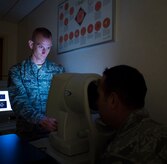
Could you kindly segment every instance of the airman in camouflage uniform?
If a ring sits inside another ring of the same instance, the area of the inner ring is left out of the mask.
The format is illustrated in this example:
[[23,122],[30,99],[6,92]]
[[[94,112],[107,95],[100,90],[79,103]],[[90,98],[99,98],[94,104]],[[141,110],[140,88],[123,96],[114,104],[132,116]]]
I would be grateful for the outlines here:
[[16,65],[12,66],[9,72],[9,94],[12,108],[17,118],[16,126],[17,128],[17,133],[22,137],[26,139],[31,140],[36,139],[46,134],[50,131],[55,130],[56,127],[55,118],[49,118],[45,116],[46,110],[46,105],[49,91],[51,82],[53,75],[59,74],[64,72],[64,67],[63,67],[52,62],[47,59],[46,58],[50,51],[50,48],[52,44],[50,31],[44,28],[37,28],[34,32],[32,38],[33,39],[29,41],[29,45],[32,50],[32,55],[27,59],[23,61]]
[[109,144],[105,152],[97,163],[111,164],[118,164],[124,163],[129,164],[133,163],[137,164],[163,164],[167,163],[167,127],[158,123],[150,118],[143,111],[144,101],[147,89],[145,82],[143,77],[138,70],[129,66],[124,65],[120,65],[109,69],[106,69],[103,74],[103,77],[100,83],[98,91],[99,91],[99,98],[98,102],[99,110],[102,119],[106,124],[113,128],[113,135]]

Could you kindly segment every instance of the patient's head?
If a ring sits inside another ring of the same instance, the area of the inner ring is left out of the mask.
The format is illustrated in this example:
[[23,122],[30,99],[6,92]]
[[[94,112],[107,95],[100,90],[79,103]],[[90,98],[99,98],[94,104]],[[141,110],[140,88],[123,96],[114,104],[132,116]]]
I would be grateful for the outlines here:
[[145,101],[145,97],[147,90],[146,84],[143,75],[136,69],[132,67],[125,65],[120,65],[108,69],[108,68],[103,72],[103,76],[100,82],[98,90],[99,95],[98,104],[99,111],[104,122],[108,124],[113,124],[112,120],[114,121],[116,118],[118,122],[120,118],[121,119],[124,119],[132,112],[143,107],[144,107]]

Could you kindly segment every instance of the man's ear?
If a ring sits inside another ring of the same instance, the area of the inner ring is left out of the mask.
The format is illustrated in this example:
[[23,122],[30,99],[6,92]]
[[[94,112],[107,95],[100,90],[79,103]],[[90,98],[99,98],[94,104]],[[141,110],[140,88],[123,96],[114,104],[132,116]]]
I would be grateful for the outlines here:
[[116,109],[119,103],[119,98],[117,93],[116,92],[112,92],[109,97],[108,99],[110,106],[114,109]]
[[31,50],[32,48],[33,50],[33,45],[34,43],[31,39],[30,41],[29,39],[28,44]]

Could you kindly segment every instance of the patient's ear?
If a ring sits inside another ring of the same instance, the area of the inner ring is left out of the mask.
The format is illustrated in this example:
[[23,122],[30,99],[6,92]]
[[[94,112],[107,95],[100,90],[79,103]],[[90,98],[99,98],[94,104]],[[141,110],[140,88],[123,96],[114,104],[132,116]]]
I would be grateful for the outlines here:
[[117,93],[116,92],[112,92],[109,97],[108,99],[109,103],[109,104],[112,108],[113,109],[117,109],[118,105],[119,105],[119,101],[120,101]]
[[31,39],[30,41],[29,39],[28,44],[31,50],[32,48],[33,50],[33,45],[34,43]]

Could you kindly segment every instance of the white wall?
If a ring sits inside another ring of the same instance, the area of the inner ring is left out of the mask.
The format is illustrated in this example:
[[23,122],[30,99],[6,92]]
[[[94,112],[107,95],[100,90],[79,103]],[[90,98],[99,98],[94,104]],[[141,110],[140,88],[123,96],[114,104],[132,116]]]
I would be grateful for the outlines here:
[[[11,66],[16,63],[17,54],[18,46],[17,38],[18,34],[17,28],[17,24],[10,23],[2,21],[0,21],[0,37],[4,39],[3,52],[3,62],[2,62],[3,64],[2,69],[3,67],[2,74],[3,76],[7,76],[8,72],[8,71],[10,67]],[[3,78],[6,79],[7,79],[7,77]]]
[[56,45],[57,29],[57,12],[56,8],[57,4],[57,0],[46,0],[40,7],[22,21],[19,26],[20,41],[19,44],[19,59],[24,58],[23,54],[28,55],[29,53],[26,46],[27,41],[30,36],[33,29],[38,26],[44,26],[48,28],[52,31],[54,41],[52,55],[56,61],[63,64],[68,72],[93,72],[101,74],[105,67],[109,67],[120,64],[127,64],[136,67],[144,74],[148,88],[148,92],[146,100],[146,107],[150,112],[151,116],[158,121],[167,123],[167,75],[166,77],[167,65],[166,63],[167,59],[167,23],[166,19],[167,15],[167,0],[161,0],[116,0],[115,31],[115,40],[112,42],[78,50],[73,51],[59,55],[56,54],[57,44]]
[[47,28],[50,30],[51,30],[53,37],[53,47],[51,51],[51,53],[49,57],[55,60],[56,50],[57,42],[56,44],[57,32],[57,12],[56,8],[57,4],[57,0],[46,0],[41,6],[34,11],[21,22],[19,24],[19,51],[18,56],[20,61],[21,60],[25,58],[25,56],[29,56],[31,52],[30,51],[28,47],[28,41],[31,37],[31,35],[33,31],[36,27],[42,27],[42,26]]

